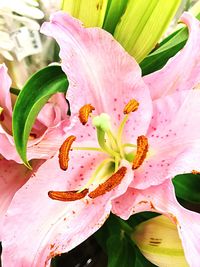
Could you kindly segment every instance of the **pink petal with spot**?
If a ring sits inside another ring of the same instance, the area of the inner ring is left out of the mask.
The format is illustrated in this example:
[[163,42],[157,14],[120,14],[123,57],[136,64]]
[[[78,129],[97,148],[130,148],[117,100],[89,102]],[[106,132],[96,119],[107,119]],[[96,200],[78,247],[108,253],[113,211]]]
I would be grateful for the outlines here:
[[[1,228],[2,234],[2,245],[3,247],[2,260],[4,267],[10,267],[14,261],[16,267],[27,266],[37,267],[42,266],[50,266],[50,259],[56,255],[70,250],[82,242],[100,228],[110,213],[112,200],[125,192],[132,178],[129,171],[122,181],[120,185],[108,193],[93,200],[88,197],[84,199],[72,202],[61,202],[50,199],[47,194],[49,190],[62,190],[77,189],[83,182],[80,177],[81,172],[85,180],[91,175],[91,171],[88,166],[93,160],[92,152],[90,156],[79,151],[77,154],[77,161],[71,160],[70,165],[75,167],[73,170],[71,166],[67,173],[59,169],[57,157],[47,161],[40,167],[35,176],[26,183],[16,194],[10,206],[5,218],[3,227]],[[101,160],[96,152],[93,152],[94,160],[98,162]],[[85,156],[83,159],[81,155]],[[85,167],[83,170],[81,166]],[[30,236],[32,237],[30,242]]]
[[151,95],[153,99],[157,99],[163,96],[179,91],[192,89],[194,87],[199,85],[200,81],[200,25],[199,20],[194,17],[189,13],[185,12],[181,18],[181,22],[185,23],[189,30],[189,38],[184,48],[168,61],[168,63],[160,70],[148,75],[144,77],[144,80],[150,89]]
[[[64,141],[68,135],[68,130],[72,128],[69,124],[69,118],[67,118],[54,127],[50,127],[38,138],[33,139],[28,141],[27,153],[27,157],[29,160],[34,159],[48,159],[55,155]],[[0,144],[1,142],[0,150],[0,154],[1,154],[8,160],[13,160],[17,162],[18,163],[22,163],[22,161],[19,156],[14,145],[14,142],[13,137],[6,133],[2,134],[0,134]]]
[[184,91],[176,93],[170,95],[164,96],[160,98],[153,101],[153,109],[151,122],[147,133],[148,136],[152,137],[152,138],[156,136],[158,132],[164,131],[166,128],[174,119],[181,106],[184,102],[187,96],[188,92],[187,91]]
[[7,160],[2,158],[0,158],[0,189],[1,187],[0,201],[1,205],[0,206],[0,227],[1,229],[2,220],[8,208],[13,197],[17,191],[18,190],[24,185],[33,173],[42,162],[43,161],[36,161],[32,162],[33,170],[34,171],[31,171],[21,164],[17,164],[16,162]]
[[[183,93],[168,96],[157,101],[157,108],[160,101],[160,107],[158,115],[158,121],[154,118],[155,127],[157,127],[155,131],[150,130],[150,136],[148,136],[149,144],[149,153],[143,164],[135,172],[135,178],[131,186],[135,188],[142,189],[146,188],[152,185],[156,185],[161,183],[166,179],[171,178],[178,174],[192,172],[193,169],[198,170],[200,169],[200,138],[199,134],[200,130],[200,90],[193,90]],[[172,117],[169,116],[169,121],[162,123],[160,121],[165,120],[169,105],[165,103],[169,103],[169,98],[171,107],[175,107],[175,112],[174,117],[172,120],[173,114],[172,109],[169,109],[169,113]],[[176,103],[178,106],[181,98],[182,104],[177,110]],[[185,95],[184,101],[182,101],[183,94]],[[176,97],[180,96],[180,99]]]
[[79,21],[62,12],[57,12],[51,18],[51,22],[43,24],[41,32],[56,39],[60,47],[60,56],[62,60],[62,67],[68,78],[69,82],[69,87],[67,93],[67,97],[70,103],[72,114],[77,114],[80,108],[86,104],[92,104],[95,108],[97,114],[103,112],[110,114],[114,123],[117,125],[122,118],[124,106],[133,98],[141,104],[136,114],[133,119],[134,125],[128,132],[128,138],[131,134],[135,138],[139,135],[146,133],[150,121],[152,108],[151,104],[151,100],[148,89],[141,78],[141,71],[135,60],[131,57],[125,51],[113,38],[110,34],[103,30],[98,28],[84,28]]
[[[27,158],[30,160],[35,158],[36,159],[48,159],[55,155],[64,141],[68,135],[68,130],[72,129],[69,123],[69,118],[68,118],[55,125],[57,126],[47,128],[46,132],[40,137],[35,139],[28,142],[27,153]],[[17,158],[14,159],[17,161]]]
[[200,249],[199,245],[200,241],[200,214],[190,211],[182,207],[176,200],[173,185],[169,179],[162,184],[158,186],[153,186],[148,188],[144,190],[140,190],[129,188],[126,193],[117,199],[113,201],[113,207],[112,212],[113,212],[124,219],[128,219],[129,216],[135,213],[146,211],[152,211],[164,214],[172,220],[177,226],[178,231],[181,239],[185,254],[186,259],[191,267],[199,267],[199,261]]

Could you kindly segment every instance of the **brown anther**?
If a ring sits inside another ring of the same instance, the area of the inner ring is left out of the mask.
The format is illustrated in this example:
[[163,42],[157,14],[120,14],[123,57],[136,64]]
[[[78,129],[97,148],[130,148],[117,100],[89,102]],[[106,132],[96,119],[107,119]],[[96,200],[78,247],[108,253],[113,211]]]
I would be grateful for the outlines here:
[[79,112],[79,116],[80,122],[84,125],[87,123],[90,113],[92,113],[93,109],[94,111],[95,109],[91,104],[88,104],[84,105],[84,106],[80,108]]
[[5,119],[3,110],[1,111],[0,109],[0,122],[3,121],[5,120],[3,119]]
[[126,105],[124,108],[123,112],[124,114],[128,114],[132,112],[134,112],[138,109],[139,105],[138,101],[134,100],[136,99],[131,99]]
[[70,201],[74,201],[79,200],[83,198],[87,195],[88,191],[88,189],[84,189],[84,190],[80,192],[76,191],[49,191],[48,194],[49,197],[54,200],[63,201],[65,202]]
[[144,135],[137,137],[137,150],[136,155],[133,161],[132,169],[135,170],[133,169],[138,169],[142,164],[146,157],[148,150],[148,141],[147,137],[144,136]]
[[34,140],[37,136],[36,134],[32,133],[30,134],[28,139],[30,140]]
[[194,170],[193,169],[191,173],[195,175],[200,175],[200,171]]
[[117,172],[113,174],[110,178],[103,183],[99,185],[96,189],[91,192],[90,192],[88,196],[93,199],[100,196],[105,194],[106,193],[110,191],[120,184],[126,173],[127,169],[126,167],[121,167]]
[[67,170],[68,166],[69,157],[69,153],[72,143],[75,141],[76,137],[72,135],[73,136],[69,136],[64,142],[61,146],[59,152],[59,160],[60,168],[63,170]]

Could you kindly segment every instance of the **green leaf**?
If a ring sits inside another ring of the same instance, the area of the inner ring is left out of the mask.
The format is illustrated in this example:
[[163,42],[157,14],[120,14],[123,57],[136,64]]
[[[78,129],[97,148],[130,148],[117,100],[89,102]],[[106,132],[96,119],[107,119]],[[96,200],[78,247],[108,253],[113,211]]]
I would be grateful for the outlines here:
[[104,29],[112,34],[113,34],[117,24],[118,23],[126,8],[128,1],[129,0],[109,0],[108,3],[105,17],[103,25],[103,29]]
[[192,203],[200,203],[200,175],[188,174],[181,174],[183,175],[178,175],[172,180],[175,188],[176,195],[177,197]]
[[[141,66],[143,76],[158,70],[162,68],[167,62],[167,61],[183,48],[188,38],[188,31],[186,27],[183,28],[173,33],[164,40],[159,44],[159,48],[157,49],[149,55],[140,63],[140,68]],[[200,21],[200,14],[198,14],[197,17]]]
[[36,118],[39,112],[51,96],[56,93],[60,92],[65,93],[68,87],[68,83],[66,75],[62,71],[60,66],[49,66],[39,71],[32,76],[27,82],[22,89],[18,97],[14,108],[13,117],[13,133],[15,145],[18,152],[25,165],[29,168],[31,167],[27,159],[26,151],[28,139],[33,125]]
[[[125,221],[120,218],[116,216],[111,214],[105,224],[95,233],[95,237],[104,250],[108,256],[108,267],[153,267],[155,266],[146,259],[140,252],[131,238],[131,235],[134,229],[130,227],[129,220]],[[138,216],[142,217],[134,224],[134,226],[143,221],[156,215],[153,213],[147,212],[145,213],[139,213]],[[131,216],[134,220],[136,217],[136,215]]]

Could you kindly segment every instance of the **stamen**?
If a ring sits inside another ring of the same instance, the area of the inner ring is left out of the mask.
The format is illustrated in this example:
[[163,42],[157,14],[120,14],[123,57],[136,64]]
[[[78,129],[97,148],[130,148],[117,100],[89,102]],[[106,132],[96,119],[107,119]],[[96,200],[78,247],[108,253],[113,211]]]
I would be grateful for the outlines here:
[[73,150],[77,150],[90,151],[95,151],[104,152],[105,154],[105,151],[103,149],[95,147],[72,147]]
[[72,143],[75,141],[76,137],[72,135],[73,136],[69,136],[64,142],[61,146],[59,152],[60,152],[59,155],[59,160],[60,168],[63,170],[67,170],[68,166],[69,157],[69,153]]
[[128,114],[132,112],[134,112],[138,109],[139,105],[138,101],[134,100],[136,99],[131,99],[126,105],[124,108],[123,112],[124,114]]
[[87,195],[88,191],[88,189],[86,189],[80,192],[76,191],[49,191],[48,194],[49,197],[54,200],[65,201],[74,201],[79,200],[83,198]]
[[94,191],[90,192],[88,196],[93,199],[102,195],[110,191],[120,184],[126,173],[127,169],[126,167],[121,167],[118,171],[111,176],[108,180],[98,186]]
[[84,105],[84,106],[80,108],[79,112],[79,116],[80,122],[84,125],[87,123],[90,113],[94,110],[96,109],[90,104],[88,104]]
[[120,153],[121,156],[124,157],[124,152],[122,142],[122,136],[125,125],[129,117],[130,116],[126,114],[123,119],[121,123],[120,124],[119,128],[118,129],[117,138],[117,142]]
[[3,109],[4,108],[0,107],[0,121],[4,121],[4,118]]
[[200,171],[194,170],[193,169],[191,173],[195,175],[200,175]]
[[147,137],[144,136],[144,135],[137,137],[137,150],[136,155],[133,161],[132,169],[135,170],[133,169],[138,169],[142,164],[146,157],[148,150],[148,141]]
[[117,157],[118,155],[118,153],[116,152],[106,144],[105,131],[101,130],[102,129],[97,127],[97,136],[98,142],[100,146],[105,152],[113,157]]
[[[105,166],[111,163],[115,163],[113,159],[111,158],[106,158],[106,159],[102,161],[94,172],[89,180],[84,186],[83,188],[78,191],[80,191],[85,190],[83,189],[87,188],[96,180],[99,180],[100,178],[99,179],[98,178],[99,174]],[[100,177],[103,178],[104,178],[104,176],[107,174],[104,174],[103,177]]]

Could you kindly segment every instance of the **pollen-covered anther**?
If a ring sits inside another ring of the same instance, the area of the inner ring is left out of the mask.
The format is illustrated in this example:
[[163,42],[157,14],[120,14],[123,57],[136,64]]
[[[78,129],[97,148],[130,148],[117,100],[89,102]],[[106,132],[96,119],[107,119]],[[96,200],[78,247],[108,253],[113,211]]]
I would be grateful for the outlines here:
[[93,199],[100,196],[105,194],[106,193],[110,191],[120,184],[126,173],[127,169],[127,168],[123,166],[107,180],[103,183],[99,185],[96,189],[88,194],[89,197]]
[[193,169],[191,173],[195,175],[200,175],[200,171],[194,170]]
[[59,152],[59,160],[60,168],[63,170],[67,170],[68,166],[69,156],[69,152],[73,142],[75,141],[76,137],[72,135],[73,136],[69,136],[64,142],[61,146]]
[[93,109],[94,111],[95,109],[91,104],[88,104],[84,105],[84,106],[80,108],[79,112],[79,116],[80,122],[84,125],[87,123],[90,113],[92,113]]
[[141,166],[145,159],[148,151],[148,141],[147,137],[144,136],[144,135],[137,137],[137,149],[135,157],[133,161],[132,170],[137,169]]
[[54,200],[63,201],[65,202],[70,201],[74,201],[79,200],[83,198],[87,195],[88,191],[88,189],[84,189],[84,190],[80,192],[78,191],[49,191],[48,194],[49,197]]
[[123,112],[124,114],[128,114],[132,112],[134,112],[138,109],[139,105],[139,102],[137,100],[133,99],[131,99],[126,105],[124,108]]

